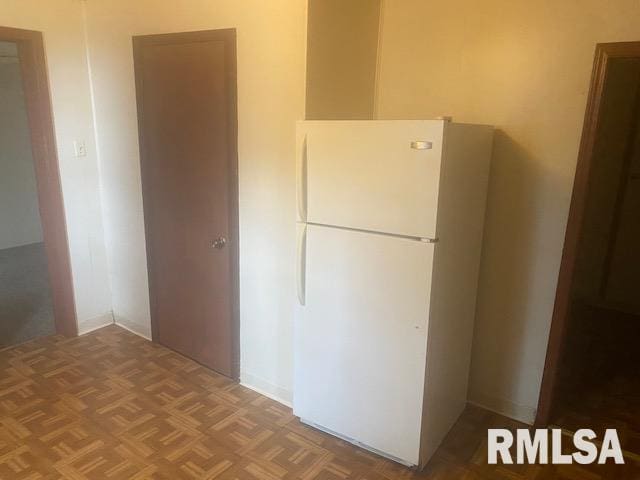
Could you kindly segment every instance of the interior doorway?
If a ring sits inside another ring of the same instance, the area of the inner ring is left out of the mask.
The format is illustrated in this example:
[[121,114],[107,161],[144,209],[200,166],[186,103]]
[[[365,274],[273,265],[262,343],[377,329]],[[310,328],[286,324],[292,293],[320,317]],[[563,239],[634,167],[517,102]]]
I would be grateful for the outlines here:
[[134,52],[144,209],[153,339],[233,379],[239,378],[238,233],[236,72],[236,38],[234,29],[142,36],[134,37]]
[[604,428],[617,428],[623,449],[640,455],[640,283],[640,42],[598,44],[577,170],[563,256],[537,420],[539,424],[555,424],[567,429],[592,428],[601,433]]
[[77,326],[64,213],[54,136],[42,35],[34,31],[0,27],[0,348],[54,333],[72,336],[77,335]]

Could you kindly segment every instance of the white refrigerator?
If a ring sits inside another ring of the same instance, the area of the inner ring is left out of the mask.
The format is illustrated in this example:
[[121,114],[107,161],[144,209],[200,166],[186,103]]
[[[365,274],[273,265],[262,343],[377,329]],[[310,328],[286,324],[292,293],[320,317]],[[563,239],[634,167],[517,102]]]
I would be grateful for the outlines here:
[[294,413],[306,423],[407,465],[425,465],[465,406],[493,129],[487,126],[457,124],[443,120],[406,121],[304,121],[297,124],[297,305],[295,322]]

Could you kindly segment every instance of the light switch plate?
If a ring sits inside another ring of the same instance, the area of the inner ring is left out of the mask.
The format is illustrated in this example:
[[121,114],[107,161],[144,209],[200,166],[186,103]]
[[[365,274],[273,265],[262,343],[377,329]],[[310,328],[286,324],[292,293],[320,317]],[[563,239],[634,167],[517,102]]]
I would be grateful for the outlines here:
[[86,146],[84,141],[79,141],[77,140],[73,142],[74,150],[74,156],[77,157],[85,157],[87,154]]

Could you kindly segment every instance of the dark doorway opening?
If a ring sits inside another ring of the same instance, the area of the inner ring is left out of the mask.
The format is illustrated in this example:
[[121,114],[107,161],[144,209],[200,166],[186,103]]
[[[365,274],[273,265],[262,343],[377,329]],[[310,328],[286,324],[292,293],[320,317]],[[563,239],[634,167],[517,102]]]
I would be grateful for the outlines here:
[[604,428],[617,428],[623,449],[640,455],[640,302],[640,42],[598,44],[566,237],[537,420],[539,424],[552,423],[572,431],[582,428],[592,428],[602,435]]
[[0,297],[0,347],[22,342],[40,336],[55,333],[71,336],[77,335],[77,326],[64,213],[53,127],[43,42],[41,33],[27,30],[0,27],[0,108],[2,116],[2,142],[0,146],[0,174],[3,183],[1,192],[3,205],[0,209]]

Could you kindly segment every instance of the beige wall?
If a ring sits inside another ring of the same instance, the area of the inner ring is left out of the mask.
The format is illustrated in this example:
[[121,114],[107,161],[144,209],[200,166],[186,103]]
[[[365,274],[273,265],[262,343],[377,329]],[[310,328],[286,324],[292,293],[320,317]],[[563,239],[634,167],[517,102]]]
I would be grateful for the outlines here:
[[[40,220],[36,182],[31,150],[30,134],[25,101],[22,86],[22,79],[15,44],[11,44],[16,51],[7,56],[0,57],[0,249],[9,248],[43,241]],[[2,47],[2,42],[0,42],[0,54],[4,53]]]
[[387,0],[384,5],[378,105],[380,118],[425,118],[451,114],[456,121],[494,124],[497,129],[495,138],[470,385],[470,400],[525,420],[532,420],[537,404],[580,135],[595,43],[611,41],[640,40],[640,4],[635,0],[543,0],[536,2],[520,0],[454,0],[443,2],[419,0]]
[[345,119],[372,119],[374,115],[374,106],[380,10],[380,0],[308,0],[308,9],[306,118],[312,120]]
[[306,2],[298,0],[192,0],[178,3],[170,0],[89,0],[86,4],[87,27],[101,171],[106,241],[108,252],[114,314],[117,322],[145,335],[150,333],[149,303],[141,195],[136,107],[131,36],[137,35],[225,28],[237,28],[240,255],[241,375],[244,382],[286,401],[290,400],[293,369],[292,347],[295,247],[295,121],[304,118],[304,81]]
[[[81,0],[0,0],[0,26],[37,30],[43,33],[48,68],[55,133],[67,225],[76,307],[80,332],[112,321],[110,297],[100,201],[100,194],[89,81],[83,32]],[[87,147],[87,157],[74,158],[73,140],[84,140]]]

